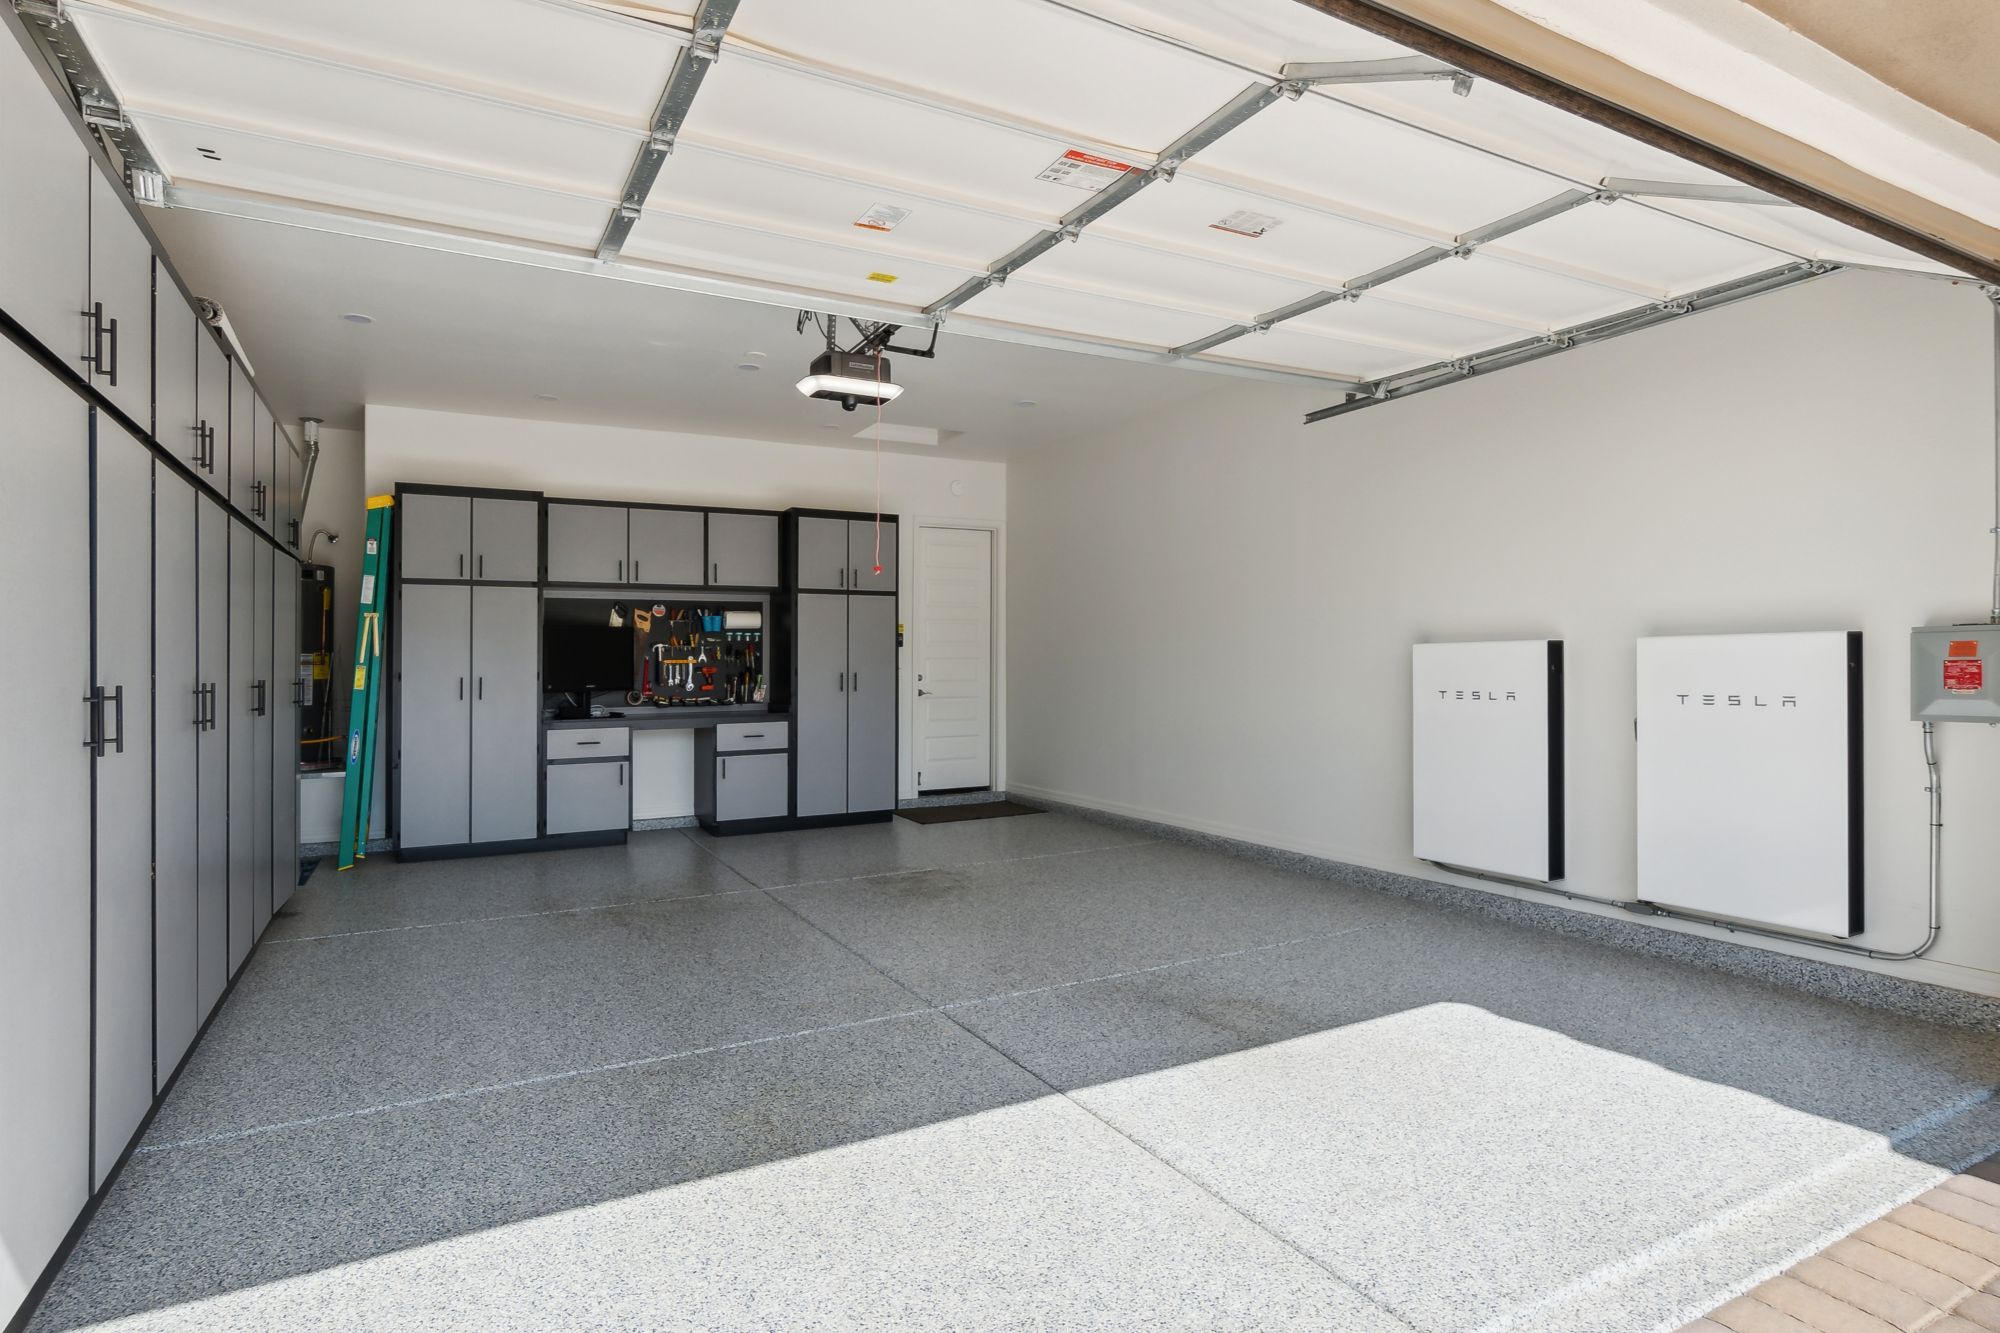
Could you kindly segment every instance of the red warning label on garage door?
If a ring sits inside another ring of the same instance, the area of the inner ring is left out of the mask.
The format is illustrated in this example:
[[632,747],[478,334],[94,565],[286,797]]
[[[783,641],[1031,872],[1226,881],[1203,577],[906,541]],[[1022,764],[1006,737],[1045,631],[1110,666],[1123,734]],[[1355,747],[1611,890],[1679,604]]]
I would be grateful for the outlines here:
[[1983,689],[1983,659],[1958,657],[1945,660],[1943,664],[1943,689],[1952,693],[1977,693]]
[[1038,175],[1037,179],[1081,189],[1095,191],[1111,183],[1133,169],[1130,164],[1073,149],[1068,151]]

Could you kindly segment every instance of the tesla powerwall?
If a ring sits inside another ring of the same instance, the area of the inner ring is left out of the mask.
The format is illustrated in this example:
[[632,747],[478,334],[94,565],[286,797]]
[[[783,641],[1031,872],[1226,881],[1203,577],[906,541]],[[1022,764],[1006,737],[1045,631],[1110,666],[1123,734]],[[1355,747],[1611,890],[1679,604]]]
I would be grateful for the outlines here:
[[1662,905],[1842,937],[1863,929],[1859,632],[1816,632],[1646,638],[1637,643],[1637,851],[1639,896]]
[[1540,881],[1563,877],[1562,642],[1553,640],[1418,644],[1413,649],[1413,844],[1418,859]]

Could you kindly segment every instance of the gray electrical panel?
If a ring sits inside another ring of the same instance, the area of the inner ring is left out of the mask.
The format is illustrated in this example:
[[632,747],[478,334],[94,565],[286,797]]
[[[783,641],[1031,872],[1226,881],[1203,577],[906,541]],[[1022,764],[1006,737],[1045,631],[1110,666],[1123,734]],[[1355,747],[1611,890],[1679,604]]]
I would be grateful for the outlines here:
[[2000,722],[2000,624],[1984,624],[1926,627],[1911,630],[1912,719],[1927,722]]

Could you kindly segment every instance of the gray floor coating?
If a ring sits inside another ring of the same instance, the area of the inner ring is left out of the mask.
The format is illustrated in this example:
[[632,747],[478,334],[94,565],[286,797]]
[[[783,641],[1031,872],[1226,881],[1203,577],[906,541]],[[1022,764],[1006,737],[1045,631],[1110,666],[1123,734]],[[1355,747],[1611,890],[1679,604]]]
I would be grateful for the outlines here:
[[1053,815],[930,826],[908,823],[725,840],[658,831],[623,848],[318,873],[274,927],[50,1293],[34,1327],[202,1328],[1321,1328],[1408,1333],[1666,1330],[2000,1144],[2000,1040],[1406,901]]

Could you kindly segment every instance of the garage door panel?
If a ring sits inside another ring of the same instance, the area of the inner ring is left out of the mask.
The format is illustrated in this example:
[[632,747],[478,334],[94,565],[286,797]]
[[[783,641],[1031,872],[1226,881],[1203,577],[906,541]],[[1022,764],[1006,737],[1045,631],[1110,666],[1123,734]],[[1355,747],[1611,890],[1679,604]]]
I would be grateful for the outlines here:
[[[1351,221],[1296,205],[1290,206],[1182,174],[1168,185],[1149,188],[1122,205],[1096,228],[1106,234],[1176,249],[1225,262],[1285,270],[1320,287],[1331,287],[1423,248],[1426,240]],[[1258,227],[1260,219],[1269,219],[1259,235],[1243,234]]]
[[[803,238],[767,233],[648,209],[634,228],[623,252],[632,258],[666,264],[721,278],[744,278],[917,308],[940,297],[964,280],[965,272],[899,258],[893,271],[878,267],[883,257]],[[875,272],[895,279],[889,283],[871,277]]]

